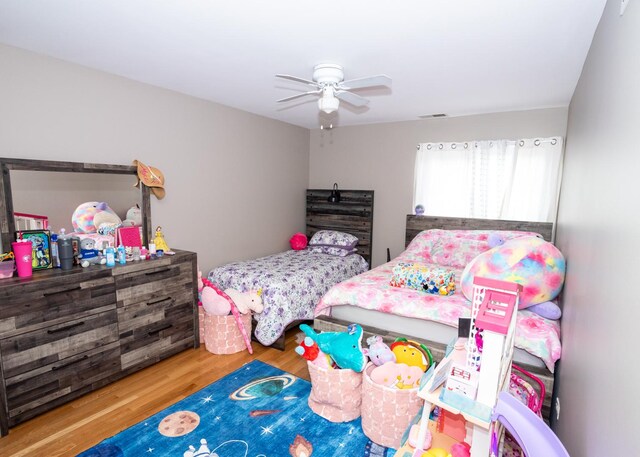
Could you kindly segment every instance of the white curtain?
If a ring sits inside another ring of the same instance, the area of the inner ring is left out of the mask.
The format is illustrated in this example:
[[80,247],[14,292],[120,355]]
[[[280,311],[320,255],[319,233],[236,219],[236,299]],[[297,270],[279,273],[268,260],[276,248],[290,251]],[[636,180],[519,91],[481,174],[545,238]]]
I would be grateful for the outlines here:
[[536,221],[555,221],[562,166],[562,137],[539,139],[475,141],[459,143],[420,143],[416,159],[414,189],[414,207],[421,203],[425,208],[425,214],[437,216],[466,217]]

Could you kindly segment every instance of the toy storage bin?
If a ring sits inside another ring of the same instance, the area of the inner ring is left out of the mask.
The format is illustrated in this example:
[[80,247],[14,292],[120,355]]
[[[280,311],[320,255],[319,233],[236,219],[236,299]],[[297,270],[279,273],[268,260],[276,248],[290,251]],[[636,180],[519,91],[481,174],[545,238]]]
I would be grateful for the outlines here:
[[[233,315],[222,316],[212,315],[204,313],[204,338],[205,348],[210,352],[217,354],[233,354],[245,350],[246,346],[244,340]],[[250,313],[240,315],[241,319],[246,330],[249,335],[251,334],[252,317]]]
[[400,447],[402,436],[414,417],[422,410],[423,400],[418,397],[418,388],[408,389],[394,389],[373,382],[370,376],[371,372],[376,366],[368,362],[363,374],[362,399],[362,427],[365,435],[374,442],[380,445],[396,449]]
[[362,398],[361,394],[362,380],[362,374],[349,369],[325,369],[317,366],[311,362],[307,362],[312,386],[308,401],[309,406],[314,413],[332,422],[348,422],[360,417]]
[[204,322],[205,314],[204,308],[200,305],[198,307],[199,329],[199,342],[204,345]]
[[15,264],[14,260],[5,260],[0,262],[0,279],[7,278],[11,278],[13,275],[15,268]]

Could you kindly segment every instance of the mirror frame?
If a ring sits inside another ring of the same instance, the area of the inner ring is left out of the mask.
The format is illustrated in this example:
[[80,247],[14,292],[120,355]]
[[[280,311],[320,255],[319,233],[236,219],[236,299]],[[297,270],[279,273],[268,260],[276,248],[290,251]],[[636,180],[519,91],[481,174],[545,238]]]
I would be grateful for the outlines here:
[[[0,232],[2,243],[2,249],[8,252],[15,237],[15,224],[10,173],[13,170],[90,173],[119,174],[131,175],[137,177],[137,167],[134,166],[103,164],[24,159],[6,158],[0,158]],[[143,237],[143,244],[147,245],[151,238],[151,218],[150,189],[144,183],[140,182]]]

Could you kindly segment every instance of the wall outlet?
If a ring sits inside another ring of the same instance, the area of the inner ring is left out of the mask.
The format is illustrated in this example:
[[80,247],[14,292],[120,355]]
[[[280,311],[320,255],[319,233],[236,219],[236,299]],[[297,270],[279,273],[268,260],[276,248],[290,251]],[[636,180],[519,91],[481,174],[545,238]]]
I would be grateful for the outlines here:
[[623,15],[630,0],[621,0],[620,12],[620,16],[622,16]]
[[556,415],[556,420],[559,420],[560,416],[560,398],[558,397],[556,397],[555,405]]

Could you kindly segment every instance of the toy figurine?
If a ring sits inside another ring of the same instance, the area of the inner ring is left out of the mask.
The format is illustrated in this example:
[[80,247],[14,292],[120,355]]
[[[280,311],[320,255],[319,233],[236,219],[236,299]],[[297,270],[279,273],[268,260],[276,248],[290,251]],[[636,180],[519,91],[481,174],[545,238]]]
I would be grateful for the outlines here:
[[171,253],[170,249],[165,241],[161,226],[156,227],[154,242],[156,250],[156,251],[161,250],[165,253]]

